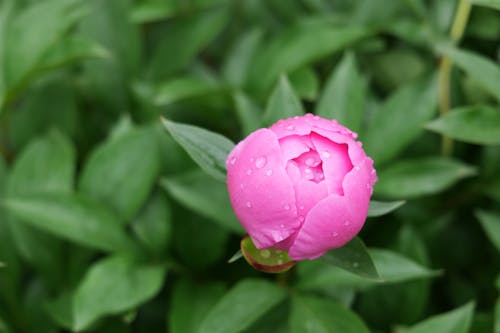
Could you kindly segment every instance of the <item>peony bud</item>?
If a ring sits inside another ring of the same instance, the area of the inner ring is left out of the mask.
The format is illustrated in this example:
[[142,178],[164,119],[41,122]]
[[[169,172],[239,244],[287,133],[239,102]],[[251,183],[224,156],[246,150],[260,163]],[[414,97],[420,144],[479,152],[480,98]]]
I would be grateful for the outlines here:
[[366,219],[371,195],[377,178],[372,159],[367,157],[360,142],[355,141],[357,135],[333,120],[327,120],[311,114],[279,121],[269,128],[260,129],[252,133],[235,147],[227,159],[227,180],[230,199],[236,215],[258,249],[271,248],[288,252],[288,256],[293,260],[316,259],[331,249],[341,247],[352,239],[361,229]]

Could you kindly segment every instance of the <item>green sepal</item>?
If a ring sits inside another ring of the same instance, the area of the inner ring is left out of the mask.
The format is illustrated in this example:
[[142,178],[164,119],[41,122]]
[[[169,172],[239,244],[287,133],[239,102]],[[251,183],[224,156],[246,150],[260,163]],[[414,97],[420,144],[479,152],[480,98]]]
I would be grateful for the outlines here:
[[248,263],[257,270],[269,273],[282,273],[288,271],[297,263],[288,256],[287,252],[271,248],[261,250],[257,249],[252,240],[247,234],[241,241],[240,245],[243,256]]

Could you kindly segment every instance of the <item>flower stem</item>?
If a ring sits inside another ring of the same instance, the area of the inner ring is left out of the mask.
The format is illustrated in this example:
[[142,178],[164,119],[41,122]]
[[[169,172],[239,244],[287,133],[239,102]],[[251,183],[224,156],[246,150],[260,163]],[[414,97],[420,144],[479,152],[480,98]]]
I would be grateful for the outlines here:
[[[452,60],[444,55],[440,63],[439,72],[439,105],[441,117],[449,113],[451,107],[450,84],[450,80],[452,65]],[[450,32],[450,36],[453,43],[458,43],[462,37],[466,27],[472,6],[469,0],[460,0],[457,8],[452,26]],[[452,139],[444,135],[442,136],[442,154],[445,156],[451,156],[453,149],[453,143]]]

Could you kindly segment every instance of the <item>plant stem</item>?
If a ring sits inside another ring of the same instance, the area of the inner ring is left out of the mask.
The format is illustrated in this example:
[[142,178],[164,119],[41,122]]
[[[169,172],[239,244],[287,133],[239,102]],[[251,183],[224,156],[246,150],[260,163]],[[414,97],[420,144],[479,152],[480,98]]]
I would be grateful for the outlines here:
[[[442,117],[449,113],[451,107],[450,84],[450,80],[452,65],[452,60],[444,55],[441,61],[439,69],[439,101],[440,115]],[[450,32],[451,39],[454,44],[458,43],[462,37],[466,27],[472,6],[469,0],[460,0]],[[445,156],[451,156],[453,149],[453,143],[452,139],[444,135],[442,136],[442,154]]]

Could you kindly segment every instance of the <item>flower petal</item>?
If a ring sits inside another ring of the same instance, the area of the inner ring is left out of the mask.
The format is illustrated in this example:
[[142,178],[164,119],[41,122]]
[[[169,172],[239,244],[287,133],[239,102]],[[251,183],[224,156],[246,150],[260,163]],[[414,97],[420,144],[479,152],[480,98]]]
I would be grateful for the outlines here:
[[238,145],[228,158],[228,172],[227,181],[231,202],[236,215],[259,249],[270,247],[294,234],[301,224],[297,219],[297,215],[294,190],[291,182],[283,165],[279,144],[275,134],[267,129],[260,129],[253,133]]
[[289,256],[294,260],[314,259],[322,255],[332,248],[336,248],[342,246],[354,237],[359,231],[365,219],[350,211],[348,202],[344,196],[333,194],[325,198],[312,208],[289,250]]
[[348,152],[348,144],[339,144],[315,133],[311,134],[312,141],[322,161],[323,172],[328,189],[328,193],[342,195],[344,194],[343,185],[344,176],[353,168]]

